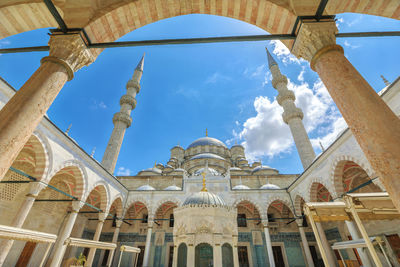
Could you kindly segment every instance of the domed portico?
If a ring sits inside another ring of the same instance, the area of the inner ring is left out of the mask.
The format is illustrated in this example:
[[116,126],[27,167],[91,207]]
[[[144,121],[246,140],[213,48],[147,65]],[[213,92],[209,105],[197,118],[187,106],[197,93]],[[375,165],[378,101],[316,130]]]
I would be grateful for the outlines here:
[[237,241],[238,233],[236,219],[237,213],[236,208],[228,206],[221,197],[208,191],[205,187],[205,174],[203,171],[203,189],[187,198],[181,207],[175,209],[174,214],[175,222],[173,232],[174,245],[178,252],[174,254],[173,267],[194,266],[198,267],[215,266],[239,266],[237,250]]

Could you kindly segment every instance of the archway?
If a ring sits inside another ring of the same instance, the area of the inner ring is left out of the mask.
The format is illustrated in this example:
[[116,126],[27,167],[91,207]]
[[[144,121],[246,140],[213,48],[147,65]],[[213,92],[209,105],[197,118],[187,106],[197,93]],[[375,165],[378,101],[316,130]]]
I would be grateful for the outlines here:
[[181,243],[178,248],[177,254],[178,252],[177,263],[177,267],[186,267],[187,265],[187,247],[185,243]]
[[195,249],[195,267],[206,267],[213,266],[213,250],[212,246],[206,243],[202,243],[198,245],[197,245]]
[[242,231],[248,231],[251,229],[257,229],[261,230],[262,229],[260,212],[259,211],[255,204],[247,200],[243,200],[236,205],[237,209],[237,222],[239,229],[238,227],[239,232]]
[[310,194],[310,201],[313,202],[328,202],[333,200],[333,199],[330,192],[328,190],[322,183],[315,182],[311,185]]
[[339,162],[335,168],[334,175],[334,179],[335,189],[339,197],[349,191],[353,193],[380,192],[383,191],[376,185],[373,182],[367,172],[359,165],[353,161],[348,160],[344,160]]
[[234,266],[233,259],[233,250],[231,245],[227,243],[224,243],[222,247],[222,266],[225,267],[229,267]]

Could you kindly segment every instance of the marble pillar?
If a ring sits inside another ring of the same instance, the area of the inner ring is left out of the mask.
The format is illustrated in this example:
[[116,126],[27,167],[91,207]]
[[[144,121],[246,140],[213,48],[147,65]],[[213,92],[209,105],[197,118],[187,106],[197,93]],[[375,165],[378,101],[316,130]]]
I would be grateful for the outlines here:
[[337,261],[332,248],[327,238],[324,230],[320,222],[315,222],[318,232],[320,236],[322,245],[328,260],[329,266],[334,267],[338,265]]
[[300,27],[292,51],[295,55],[310,61],[311,68],[316,71],[336,104],[369,162],[382,181],[391,197],[396,208],[400,211],[400,182],[398,178],[400,167],[400,120],[389,107],[348,60],[344,54],[343,48],[336,44],[335,35],[338,31],[334,20],[321,22],[303,22]]
[[233,245],[233,255],[234,267],[239,267],[239,261],[238,252],[238,248],[237,244],[235,245]]
[[314,264],[309,246],[304,229],[304,228],[302,225],[302,220],[298,220],[297,222],[299,230],[305,255],[306,261],[308,267],[314,267]]
[[60,266],[66,249],[67,248],[67,244],[65,242],[70,236],[72,230],[79,211],[80,209],[84,204],[83,202],[77,201],[73,201],[72,204],[72,209],[68,216],[68,217],[64,226],[57,237],[57,239],[54,245],[53,252],[54,250],[53,256],[50,262],[50,266],[55,267]]
[[[113,243],[117,244],[118,240],[118,238],[121,226],[123,222],[123,220],[119,219],[117,220],[116,221],[116,227],[113,234],[112,243]],[[111,250],[108,256],[107,262],[107,266],[110,267],[112,264],[114,253],[116,251],[112,250]]]
[[154,221],[149,219],[148,224],[147,234],[146,239],[144,256],[143,261],[143,267],[150,267],[150,257],[151,241],[153,225]]
[[73,78],[74,72],[94,61],[94,57],[86,45],[79,33],[66,35],[53,33],[50,37],[49,45],[50,49],[49,56],[44,57],[41,61],[41,65],[29,79],[15,94],[0,111],[0,180],[2,179],[15,159],[38,125],[54,100],[66,82]]
[[275,263],[273,253],[272,244],[270,236],[268,224],[267,222],[263,222],[265,238],[266,240],[266,244],[268,256],[269,266],[271,267],[275,267]]
[[[373,265],[368,255],[367,250],[366,248],[358,248],[357,251],[359,255],[362,262],[363,266],[368,267],[372,267]],[[354,222],[352,221],[345,221],[345,223],[352,238],[354,240],[362,239],[360,235]]]
[[[46,185],[40,182],[33,182],[29,184],[29,193],[27,194],[25,199],[14,217],[12,222],[10,226],[20,228],[22,227],[34,203],[34,202],[40,191],[46,187]],[[0,266],[2,266],[15,240],[2,240],[0,244]]]
[[213,249],[213,266],[220,266],[222,267],[222,248],[221,244],[214,244]]
[[195,248],[194,244],[188,244],[187,262],[187,267],[195,267]]
[[[95,241],[99,241],[103,226],[104,226],[104,222],[107,217],[108,213],[104,212],[105,213],[99,213],[98,223],[96,229],[93,239]],[[90,248],[86,263],[85,262],[85,266],[92,266],[94,257],[96,252],[96,248]]]

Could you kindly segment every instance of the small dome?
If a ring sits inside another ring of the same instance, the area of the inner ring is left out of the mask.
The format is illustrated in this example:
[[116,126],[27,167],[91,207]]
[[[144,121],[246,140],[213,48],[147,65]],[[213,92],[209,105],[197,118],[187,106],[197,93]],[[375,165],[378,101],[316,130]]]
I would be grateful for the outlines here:
[[194,174],[195,176],[199,176],[204,172],[205,172],[213,176],[217,176],[221,175],[218,171],[212,168],[207,168],[207,171],[206,168],[200,168],[202,169],[198,169]]
[[237,185],[232,188],[235,190],[243,190],[250,189],[248,186],[241,184]]
[[163,190],[172,191],[177,191],[181,190],[181,188],[175,185],[172,185],[167,187]]
[[208,137],[203,137],[196,140],[187,147],[187,149],[199,146],[211,145],[216,146],[220,146],[226,148],[227,148],[225,144],[219,140],[214,138]]
[[200,192],[193,194],[195,195],[190,196],[184,201],[183,206],[192,205],[201,205],[220,206],[226,206],[226,204],[222,198],[215,194],[208,192],[204,191],[200,191]]
[[228,170],[233,171],[240,171],[243,169],[236,167],[232,167]]
[[170,150],[176,149],[176,148],[184,150],[183,147],[179,146],[181,145],[177,145],[175,146]]
[[231,149],[237,147],[245,149],[244,148],[241,144],[234,144],[231,148]]
[[190,160],[201,159],[213,159],[226,160],[220,156],[217,155],[212,153],[200,153],[202,154],[198,154],[192,157]]
[[184,172],[185,170],[181,168],[177,168],[173,170],[176,172]]
[[267,183],[260,187],[260,189],[280,189],[280,187],[276,185]]
[[155,189],[155,188],[147,184],[145,185],[143,185],[137,188],[136,190],[143,191],[154,191]]

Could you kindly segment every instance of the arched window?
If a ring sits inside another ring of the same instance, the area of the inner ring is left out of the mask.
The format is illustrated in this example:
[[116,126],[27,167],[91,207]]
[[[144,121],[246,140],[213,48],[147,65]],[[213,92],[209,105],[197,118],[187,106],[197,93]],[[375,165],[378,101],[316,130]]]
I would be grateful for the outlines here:
[[229,267],[234,265],[233,262],[233,252],[232,247],[230,244],[226,243],[222,246],[222,266],[225,267]]
[[186,267],[187,265],[187,247],[185,243],[181,243],[178,248],[178,256],[177,267]]

